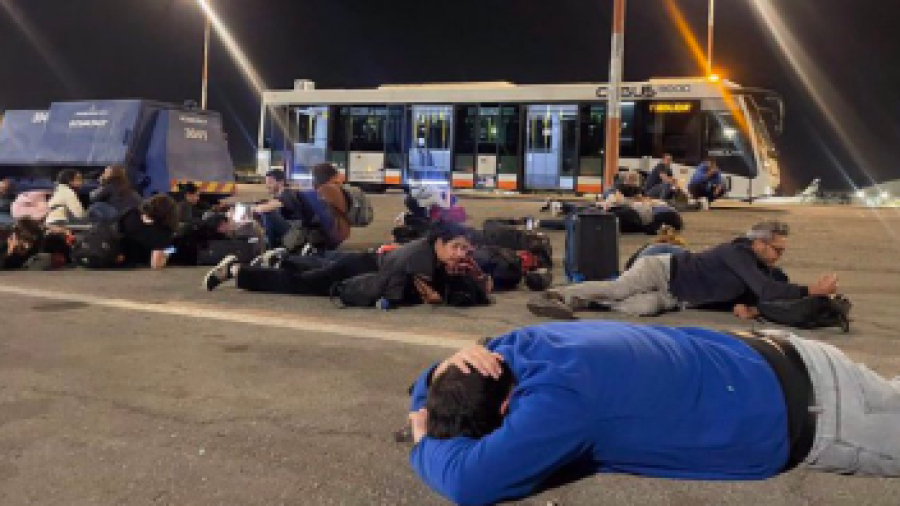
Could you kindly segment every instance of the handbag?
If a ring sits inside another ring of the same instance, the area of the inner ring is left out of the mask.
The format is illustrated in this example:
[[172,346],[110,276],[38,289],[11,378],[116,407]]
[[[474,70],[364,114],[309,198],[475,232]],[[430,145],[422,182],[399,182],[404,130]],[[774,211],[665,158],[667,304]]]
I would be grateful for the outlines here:
[[849,315],[852,305],[850,301],[842,295],[828,296],[817,295],[794,299],[785,299],[760,302],[757,306],[762,319],[774,323],[805,329],[839,326],[845,332],[849,332],[850,319]]

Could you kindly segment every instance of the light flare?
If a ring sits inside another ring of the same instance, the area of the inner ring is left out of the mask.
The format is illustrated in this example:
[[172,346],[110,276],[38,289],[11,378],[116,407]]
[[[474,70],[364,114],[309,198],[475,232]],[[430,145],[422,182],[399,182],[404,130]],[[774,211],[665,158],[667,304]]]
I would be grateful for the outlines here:
[[234,37],[228,28],[223,22],[218,14],[211,6],[208,0],[197,0],[198,4],[209,21],[214,31],[225,46],[226,49],[254,90],[260,97],[267,88],[262,78]]

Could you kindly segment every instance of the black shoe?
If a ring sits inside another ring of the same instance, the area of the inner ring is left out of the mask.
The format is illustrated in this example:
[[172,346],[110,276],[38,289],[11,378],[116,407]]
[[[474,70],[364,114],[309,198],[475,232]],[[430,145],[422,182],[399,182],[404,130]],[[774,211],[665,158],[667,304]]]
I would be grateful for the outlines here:
[[208,292],[213,290],[223,283],[233,278],[232,273],[232,267],[238,264],[238,258],[234,255],[229,255],[222,260],[218,265],[210,270],[205,276],[203,284],[204,287]]

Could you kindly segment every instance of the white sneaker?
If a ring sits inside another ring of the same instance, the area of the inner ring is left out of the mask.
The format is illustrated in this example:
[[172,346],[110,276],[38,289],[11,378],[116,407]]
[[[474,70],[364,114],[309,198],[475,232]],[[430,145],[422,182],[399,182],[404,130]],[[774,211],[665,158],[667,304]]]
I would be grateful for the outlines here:
[[258,256],[251,261],[250,266],[256,267],[277,268],[288,252],[286,248],[275,248],[277,249],[269,250]]
[[708,198],[704,197],[703,197],[699,199],[701,208],[703,210],[709,210],[710,208],[710,203]]
[[232,278],[232,267],[238,264],[238,258],[234,255],[228,255],[220,263],[209,271],[204,278],[203,286],[207,291],[211,291],[226,281]]

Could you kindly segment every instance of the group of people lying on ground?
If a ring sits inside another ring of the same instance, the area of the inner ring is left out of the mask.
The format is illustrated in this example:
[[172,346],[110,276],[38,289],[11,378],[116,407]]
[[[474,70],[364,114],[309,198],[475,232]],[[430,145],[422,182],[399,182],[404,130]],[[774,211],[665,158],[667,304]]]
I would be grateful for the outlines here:
[[[132,186],[123,167],[111,165],[100,175],[98,188],[86,195],[80,192],[84,183],[83,175],[74,169],[63,170],[58,174],[53,192],[38,190],[16,192],[13,180],[0,181],[0,225],[7,243],[1,267],[10,269],[23,267],[56,268],[76,263],[104,268],[145,266],[160,268],[170,265],[197,265],[200,251],[212,241],[225,241],[239,237],[258,242],[263,253],[266,237],[252,215],[236,221],[231,206],[213,206],[203,201],[198,187],[192,183],[181,184],[175,198],[160,194],[144,200]],[[252,207],[275,247],[279,247],[286,232],[295,232],[302,244],[311,245],[322,250],[334,249],[349,236],[350,228],[346,216],[347,204],[340,189],[340,176],[331,164],[323,164],[313,170],[314,190],[304,191],[287,189],[282,171],[270,173],[265,180],[273,198]],[[106,262],[78,262],[79,245],[91,243],[102,232],[110,236],[103,238],[116,254]]]

